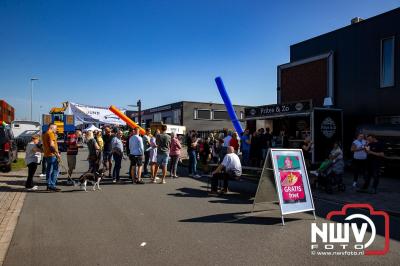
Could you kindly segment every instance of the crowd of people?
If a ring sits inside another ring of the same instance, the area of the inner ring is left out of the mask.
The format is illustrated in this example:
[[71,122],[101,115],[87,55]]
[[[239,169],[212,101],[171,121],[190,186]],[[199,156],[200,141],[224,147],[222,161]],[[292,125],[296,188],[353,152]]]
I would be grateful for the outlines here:
[[[238,153],[241,141],[237,133],[218,134],[218,138],[211,133],[211,138],[200,139],[196,132],[192,131],[183,139],[179,139],[176,134],[166,134],[167,126],[163,126],[152,133],[150,128],[146,129],[146,133],[141,137],[138,129],[132,129],[126,134],[119,128],[113,128],[106,126],[101,130],[84,132],[77,130],[68,134],[65,140],[67,168],[67,183],[73,184],[72,176],[76,167],[80,144],[85,143],[87,147],[88,172],[95,174],[101,166],[104,172],[116,183],[120,181],[121,164],[124,159],[129,159],[130,163],[128,174],[132,181],[137,184],[144,184],[143,177],[150,178],[152,183],[165,184],[168,170],[170,178],[178,178],[178,164],[182,161],[181,152],[183,146],[187,145],[189,175],[200,179],[196,164],[200,160],[203,166],[203,173],[209,173],[207,166],[211,159],[214,163],[222,163],[226,154]],[[47,190],[52,191],[61,191],[57,186],[57,180],[62,164],[61,152],[58,146],[57,135],[57,128],[56,124],[50,124],[47,131],[41,136],[35,135],[27,146],[26,151],[26,163],[29,168],[26,188],[32,190],[39,189],[33,183],[33,177],[39,164],[42,163],[42,177],[46,176]],[[161,172],[160,178],[156,176],[160,168]],[[217,176],[224,177],[218,171]]]
[[[262,128],[250,134],[249,128],[240,136],[237,132],[229,131],[210,133],[202,137],[194,130],[188,132],[184,138],[180,138],[175,134],[166,134],[167,126],[163,125],[160,130],[156,129],[153,133],[149,127],[142,137],[138,129],[132,129],[125,134],[121,128],[102,127],[102,130],[82,132],[78,130],[68,134],[65,143],[66,147],[68,183],[73,184],[72,175],[75,169],[80,142],[86,143],[88,151],[88,172],[95,173],[102,167],[114,183],[120,182],[120,173],[123,159],[129,159],[130,164],[128,174],[133,183],[144,184],[143,178],[150,178],[151,182],[165,184],[168,170],[170,178],[178,178],[178,165],[182,160],[181,156],[183,147],[187,147],[188,166],[189,177],[200,178],[201,174],[226,180],[222,191],[227,191],[227,180],[233,178],[240,178],[242,165],[247,166],[260,167],[265,159],[268,149],[272,147],[272,137],[269,128]],[[43,133],[42,137],[35,135],[26,148],[26,163],[28,167],[28,176],[25,187],[32,190],[38,189],[33,183],[33,177],[38,166],[42,161],[42,176],[46,176],[47,190],[54,191],[59,191],[56,185],[61,156],[57,142],[57,126],[50,123],[48,131]],[[364,192],[369,191],[371,179],[373,179],[372,192],[376,193],[379,182],[379,172],[383,156],[383,146],[372,134],[365,138],[363,134],[359,134],[352,144],[354,176],[353,187],[358,187],[358,178],[362,174],[366,183],[357,191]],[[313,174],[320,176],[332,176],[339,177],[343,175],[345,163],[340,143],[336,142],[327,158]],[[307,136],[301,146],[307,167],[311,170],[311,160],[313,148],[313,142]],[[216,171],[210,171],[210,164],[215,167]],[[160,168],[161,177],[156,176]]]
[[[170,156],[172,161],[170,172],[170,177],[178,177],[176,173],[176,162],[181,148],[180,143],[176,141],[176,134],[171,136],[165,133],[167,128],[164,124],[160,130],[156,130],[152,133],[149,127],[142,137],[138,129],[131,129],[127,135],[119,128],[104,127],[102,131],[93,132],[89,131],[85,133],[84,139],[87,145],[88,149],[89,172],[95,173],[102,164],[105,171],[108,171],[108,177],[112,178],[114,183],[120,182],[120,172],[123,159],[129,158],[130,164],[128,175],[135,184],[144,184],[143,177],[150,177],[153,183],[158,183],[156,174],[161,168],[162,174],[160,183],[166,184],[167,168]],[[75,143],[71,141],[70,135],[67,141],[68,151],[70,146],[75,147]],[[75,140],[74,135],[71,136]]]
[[214,133],[209,133],[209,135],[201,138],[197,132],[193,130],[188,133],[186,137],[186,141],[189,160],[189,173],[195,177],[199,177],[197,170],[197,162],[200,161],[204,167],[211,161],[215,164],[221,162],[227,153],[228,146],[233,147],[233,152],[236,154],[241,155],[241,161],[242,165],[260,167],[267,154],[268,149],[272,147],[272,136],[268,127],[265,130],[262,128],[251,134],[249,129],[245,129],[243,134],[240,137],[237,132],[231,131],[225,131]]
[[[113,128],[106,126],[100,131],[89,131],[82,133],[79,129],[74,133],[69,133],[66,140],[68,171],[69,180],[76,166],[76,157],[78,153],[78,143],[81,138],[88,148],[88,155],[89,171],[94,172],[102,165],[114,182],[118,182],[120,178],[121,163],[126,153],[131,162],[130,176],[134,182],[139,184],[143,183],[142,176],[149,177],[156,183],[156,173],[160,167],[163,173],[161,182],[165,182],[166,166],[170,159],[170,177],[178,177],[177,170],[178,164],[181,160],[181,150],[184,144],[187,147],[189,177],[201,178],[198,168],[198,161],[202,166],[203,175],[209,173],[208,165],[210,161],[214,164],[220,163],[228,152],[228,147],[232,146],[234,154],[241,154],[241,165],[260,167],[266,155],[267,151],[271,146],[272,137],[269,128],[261,129],[251,134],[247,128],[240,137],[237,132],[227,131],[212,133],[202,139],[197,132],[193,130],[188,133],[184,139],[180,140],[175,134],[171,134],[170,140],[165,139],[166,134],[156,130],[152,132],[148,128],[145,135],[141,136],[135,129],[126,134],[119,128]],[[48,131],[43,136],[43,140],[49,141],[53,144],[47,146],[58,152],[45,151],[42,167],[42,176],[48,176],[46,165],[53,166],[59,158],[56,137],[55,125],[51,125]],[[51,189],[53,184],[48,184]]]
[[[353,179],[352,188],[358,192],[360,192],[376,194],[378,187],[381,174],[381,169],[383,165],[384,155],[384,148],[383,143],[378,140],[374,135],[370,134],[366,137],[363,133],[359,133],[356,138],[352,143],[350,150],[352,153],[352,157],[351,164],[353,172]],[[325,178],[324,182],[328,192],[332,192],[332,186],[339,185],[339,191],[342,184],[342,178],[345,168],[344,155],[339,142],[335,142],[331,151],[328,157],[319,167],[316,171],[311,171],[312,174],[321,177]],[[362,185],[359,179],[361,175],[365,182]],[[305,143],[303,150],[306,159],[306,153],[304,150],[308,147]],[[371,186],[371,180],[373,180],[372,187]]]
[[[209,161],[215,164],[221,163],[228,152],[228,147],[232,147],[232,153],[239,155],[241,165],[246,166],[252,166],[258,168],[262,166],[267,154],[268,149],[274,147],[273,138],[269,128],[260,128],[251,134],[248,128],[244,132],[240,137],[236,132],[224,131],[217,133],[211,133],[207,136],[200,138],[196,131],[190,131],[186,137],[187,148],[189,159],[189,174],[194,177],[200,177],[198,173],[197,166],[199,160],[203,167],[203,173],[209,173],[208,165]],[[350,151],[353,155],[352,166],[354,174],[353,188],[360,192],[377,193],[377,189],[380,177],[380,170],[383,164],[384,152],[384,145],[373,135],[364,136],[361,132],[352,144]],[[326,183],[327,191],[331,192],[332,186],[337,185],[344,190],[342,179],[345,169],[344,153],[340,141],[335,141],[331,149],[327,154],[326,160],[319,165],[312,165],[312,154],[314,149],[314,145],[310,136],[306,136],[304,140],[300,145],[303,152],[305,163],[308,170],[316,169],[313,173],[327,178]],[[358,178],[361,174],[364,178],[363,186],[358,184]],[[373,181],[371,189],[370,187],[371,179]],[[288,148],[287,144],[283,148]],[[285,145],[284,140],[282,145]]]
[[[88,164],[88,172],[95,174],[102,165],[104,170],[108,172],[108,177],[112,178],[114,183],[119,182],[122,160],[129,158],[130,164],[128,175],[135,184],[145,184],[141,177],[149,177],[153,183],[166,184],[167,168],[169,160],[171,158],[170,176],[174,178],[178,178],[177,171],[177,167],[180,156],[180,152],[182,145],[175,134],[169,135],[165,133],[167,128],[164,124],[160,130],[156,130],[152,134],[150,129],[146,129],[146,135],[140,136],[138,129],[132,129],[126,136],[120,128],[104,127],[102,131],[88,131],[83,133],[79,130],[69,133],[65,141],[68,168],[67,172],[68,176],[68,182],[73,183],[72,175],[76,167],[76,158],[78,154],[80,139],[87,145],[88,154],[87,158]],[[42,160],[42,176],[46,175],[47,190],[54,191],[61,191],[56,187],[60,164],[62,162],[57,140],[57,126],[54,124],[50,124],[48,130],[43,135],[40,142],[40,135],[33,136],[26,148],[26,156],[25,160],[29,170],[26,185],[26,189],[35,190],[39,188],[33,184],[33,177],[39,164]],[[162,173],[159,183],[157,173],[160,168]]]

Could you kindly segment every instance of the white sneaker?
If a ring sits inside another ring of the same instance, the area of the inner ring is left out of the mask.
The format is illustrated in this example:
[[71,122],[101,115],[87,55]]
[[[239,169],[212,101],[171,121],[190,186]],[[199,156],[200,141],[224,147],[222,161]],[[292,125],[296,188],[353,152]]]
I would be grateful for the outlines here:
[[197,174],[192,177],[196,178],[201,178],[201,176]]
[[352,187],[355,188],[357,187],[357,182],[353,182],[353,183]]
[[40,174],[39,177],[45,177],[47,175],[43,174]]
[[28,189],[28,191],[34,191],[38,190],[38,186],[34,186],[34,187]]

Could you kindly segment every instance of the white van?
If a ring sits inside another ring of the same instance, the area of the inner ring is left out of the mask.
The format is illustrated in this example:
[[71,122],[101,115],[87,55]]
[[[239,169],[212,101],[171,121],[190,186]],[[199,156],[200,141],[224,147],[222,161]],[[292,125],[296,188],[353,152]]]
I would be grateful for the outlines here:
[[11,123],[11,129],[16,140],[17,146],[18,144],[18,149],[25,149],[26,144],[31,140],[32,135],[39,134],[41,133],[41,125],[39,122],[33,121],[22,121],[16,120],[12,122]]

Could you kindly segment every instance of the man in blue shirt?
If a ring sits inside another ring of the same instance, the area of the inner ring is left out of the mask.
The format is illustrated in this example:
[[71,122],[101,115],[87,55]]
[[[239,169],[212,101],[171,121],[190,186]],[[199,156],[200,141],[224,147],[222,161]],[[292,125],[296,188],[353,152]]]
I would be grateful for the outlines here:
[[137,129],[133,129],[133,134],[129,140],[129,148],[130,154],[129,156],[131,163],[130,169],[131,173],[132,181],[136,183],[137,184],[144,184],[144,182],[141,177],[144,153],[144,146],[142,137],[139,134],[139,130]]
[[241,145],[242,157],[243,165],[247,165],[249,164],[250,148],[251,141],[250,136],[249,129],[245,129],[245,130],[241,138]]

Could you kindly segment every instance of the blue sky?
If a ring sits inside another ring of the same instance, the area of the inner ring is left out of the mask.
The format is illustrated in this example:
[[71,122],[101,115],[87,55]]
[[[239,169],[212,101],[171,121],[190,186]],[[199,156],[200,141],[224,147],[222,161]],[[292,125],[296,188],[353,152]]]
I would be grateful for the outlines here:
[[35,83],[34,104],[34,118],[67,100],[79,103],[106,106],[112,104],[123,107],[136,102],[140,98],[146,108],[182,100],[222,102],[214,81],[215,76],[222,76],[233,104],[258,105],[276,103],[276,66],[288,62],[290,45],[347,25],[354,16],[367,18],[400,6],[397,0],[305,1],[261,1],[181,0],[155,1],[151,0],[131,1],[76,1],[0,0],[0,96],[15,107],[17,118],[29,118],[30,102],[30,77],[39,77],[39,81]]

